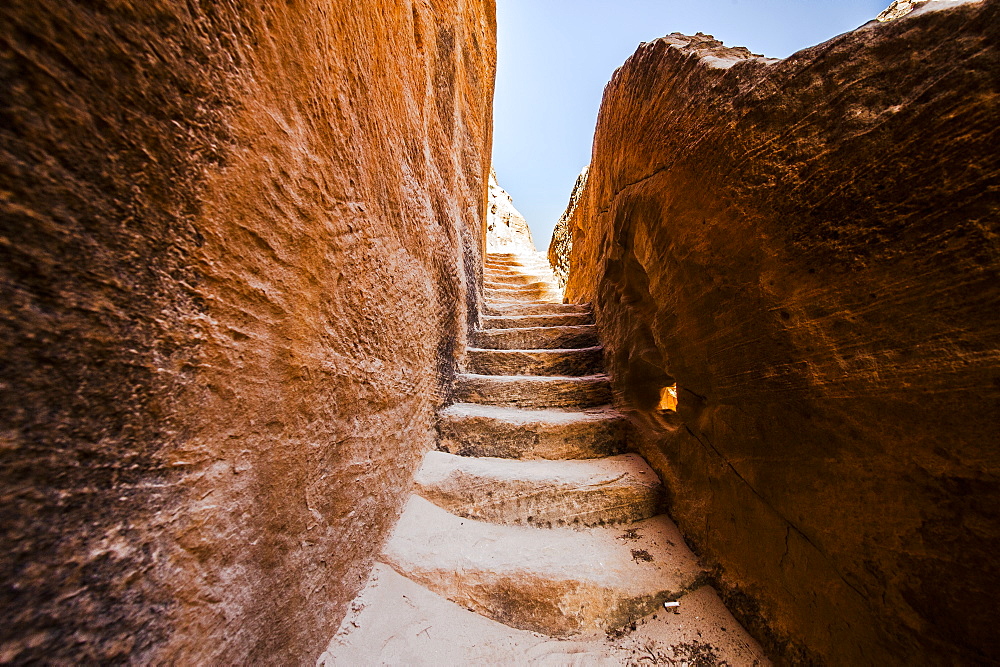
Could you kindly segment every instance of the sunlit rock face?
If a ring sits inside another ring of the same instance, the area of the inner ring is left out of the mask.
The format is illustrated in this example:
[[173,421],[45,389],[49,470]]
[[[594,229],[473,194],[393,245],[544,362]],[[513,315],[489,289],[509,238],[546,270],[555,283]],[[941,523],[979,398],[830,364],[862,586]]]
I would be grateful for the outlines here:
[[531,234],[529,226],[522,214],[515,207],[512,198],[498,183],[495,171],[491,170],[490,174],[488,198],[486,246],[489,252],[502,253],[535,253],[536,249]]
[[172,0],[105,3],[35,0],[0,7],[0,194],[0,543],[0,663],[309,664],[324,649],[396,518],[421,455],[433,446],[434,410],[443,404],[477,304],[485,218],[495,48],[493,2],[446,0],[418,4],[373,0],[228,3]]
[[914,5],[917,4],[916,0],[894,0],[885,10],[876,17],[876,20],[883,22],[891,21],[902,17],[909,13],[914,9]]
[[574,184],[566,209],[554,227],[547,254],[549,261],[561,287],[565,287],[570,271],[570,266],[569,262],[572,249],[572,237],[569,224],[584,192],[587,181],[589,165],[582,170]]
[[[997,219],[1000,2],[929,3],[893,21],[875,22],[781,61],[705,48],[705,39],[672,37],[642,45],[615,75],[604,93],[587,188],[570,222],[572,253],[567,298],[593,303],[619,401],[632,415],[640,448],[669,486],[673,515],[698,551],[719,567],[732,604],[780,656],[833,664],[984,664],[999,660],[996,602],[1000,541],[997,420],[1000,408],[1000,254]],[[664,389],[677,381],[677,411],[658,410]]]

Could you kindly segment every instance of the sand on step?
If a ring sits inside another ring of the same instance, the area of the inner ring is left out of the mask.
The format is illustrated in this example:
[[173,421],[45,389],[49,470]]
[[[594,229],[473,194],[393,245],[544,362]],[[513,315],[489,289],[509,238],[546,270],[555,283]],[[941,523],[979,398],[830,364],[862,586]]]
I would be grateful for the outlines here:
[[681,605],[669,613],[662,609],[635,620],[636,629],[623,631],[610,638],[603,632],[581,634],[564,640],[533,632],[512,628],[471,611],[398,574],[388,565],[377,563],[362,593],[357,597],[325,652],[320,656],[316,667],[356,667],[360,665],[407,665],[413,667],[439,667],[443,665],[523,666],[577,665],[591,667],[652,664],[726,664],[732,667],[766,667],[770,664],[758,644],[742,630],[711,587],[705,586],[683,597]]
[[578,530],[567,528],[543,529],[487,523],[456,516],[415,494],[409,501],[380,558],[399,573],[464,606],[516,628],[538,631],[553,636],[566,636],[586,631],[608,631],[618,629],[700,584],[704,574],[673,523],[664,515],[631,524],[628,529],[603,527]]

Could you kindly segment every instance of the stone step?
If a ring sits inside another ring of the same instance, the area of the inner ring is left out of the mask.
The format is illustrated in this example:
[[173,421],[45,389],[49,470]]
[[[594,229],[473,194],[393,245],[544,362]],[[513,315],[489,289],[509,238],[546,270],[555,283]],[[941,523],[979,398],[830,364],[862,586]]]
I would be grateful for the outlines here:
[[532,410],[467,403],[456,403],[440,411],[437,424],[439,449],[458,455],[522,459],[587,459],[623,453],[627,445],[627,422],[621,414],[610,408],[595,408],[583,410],[566,410],[554,409]]
[[394,532],[383,549],[381,559],[404,576],[461,605],[507,625],[559,637],[590,631],[614,632],[701,584],[703,573],[674,524],[663,515],[621,527],[538,529],[534,527],[499,525],[458,517],[414,494],[408,502]]
[[611,383],[606,375],[597,375],[577,377],[553,376],[499,376],[462,373],[456,376],[455,395],[457,402],[465,402],[512,407],[535,408],[593,407],[612,403]]
[[539,257],[520,257],[516,259],[502,259],[488,256],[483,261],[483,266],[487,268],[505,269],[506,268],[516,268],[522,266],[540,266],[547,269],[551,269],[552,265],[548,259],[543,259]]
[[[557,639],[538,633],[509,627],[463,607],[405,577],[383,563],[376,564],[365,588],[351,605],[336,634],[317,661],[316,667],[349,667],[375,665],[405,665],[409,667],[439,667],[443,665],[567,665],[617,667],[621,665],[719,665],[772,667],[760,646],[740,627],[711,586],[705,585],[685,595],[677,613],[664,613],[662,607],[615,633],[611,639],[606,633],[593,633],[568,639]],[[692,660],[692,647],[705,653]]]
[[515,302],[522,301],[529,302],[531,301],[553,303],[561,303],[563,296],[558,290],[551,288],[525,290],[503,289],[493,289],[485,288],[483,294],[486,299],[501,302]]
[[467,348],[463,367],[466,372],[484,375],[532,375],[581,376],[597,374],[603,372],[603,348],[598,346],[573,349],[543,349],[505,350],[474,348]]
[[487,282],[483,284],[484,289],[484,293],[491,292],[510,294],[523,298],[529,298],[533,294],[559,293],[559,289],[554,281],[550,282],[542,281],[534,281],[533,283],[522,285],[517,285]]
[[508,264],[504,265],[498,264],[488,264],[484,266],[484,275],[505,275],[532,274],[549,275],[553,273],[552,268],[546,264],[536,263],[529,263],[525,264]]
[[554,282],[549,282],[540,280],[536,280],[529,283],[521,284],[515,284],[500,282],[488,281],[484,282],[484,288],[490,290],[511,290],[517,292],[528,292],[542,290],[542,291],[553,290],[559,290]]
[[537,252],[498,252],[486,253],[486,259],[518,259],[529,258],[536,259],[541,257],[543,253]]
[[483,274],[485,280],[500,280],[517,282],[519,278],[523,276],[532,277],[536,280],[543,280],[551,282],[556,282],[555,274],[549,269],[542,267],[522,267],[514,269],[486,269]]
[[555,326],[476,330],[471,336],[472,344],[479,348],[516,350],[539,349],[563,349],[592,347],[599,344],[596,325],[577,325],[575,326]]
[[526,328],[550,326],[576,326],[593,324],[593,316],[589,313],[570,313],[539,315],[483,316],[482,329]]
[[546,283],[550,285],[556,284],[554,277],[542,274],[516,273],[502,273],[486,272],[484,275],[484,287],[512,287],[540,282]]
[[484,263],[522,263],[526,262],[543,263],[547,265],[549,263],[548,258],[540,254],[526,254],[504,253],[488,253],[484,258]]
[[541,460],[525,461],[501,458],[464,457],[440,451],[427,452],[415,477],[416,493],[455,515],[493,523],[542,527],[565,526],[587,527],[628,523],[653,517],[662,511],[663,490],[657,476],[640,456],[632,454],[590,460]]
[[487,316],[516,316],[582,313],[591,314],[590,304],[542,303],[485,303],[482,313]]
[[522,270],[526,267],[548,271],[553,271],[552,267],[549,262],[528,259],[519,261],[501,261],[487,260],[484,264],[484,269],[488,271],[490,270],[503,271],[515,271]]
[[533,273],[537,272],[548,273],[552,273],[552,268],[548,263],[528,261],[523,262],[497,263],[487,262],[484,266],[484,272],[521,273]]

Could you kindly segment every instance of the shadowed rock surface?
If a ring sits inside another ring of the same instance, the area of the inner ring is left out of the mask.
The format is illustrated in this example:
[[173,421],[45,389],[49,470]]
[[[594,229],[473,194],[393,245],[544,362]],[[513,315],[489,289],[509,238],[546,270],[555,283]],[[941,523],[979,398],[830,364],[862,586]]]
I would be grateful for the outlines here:
[[[1000,588],[1000,450],[997,439],[1000,410],[1000,250],[998,229],[1000,1],[923,3],[895,20],[873,23],[777,62],[725,47],[708,37],[675,35],[640,46],[605,89],[586,190],[570,222],[572,251],[566,295],[573,302],[592,302],[617,396],[637,427],[637,445],[668,486],[673,516],[698,550],[719,567],[730,605],[745,622],[764,619],[757,632],[788,660],[851,664],[987,664],[1000,660],[995,594]],[[677,413],[658,410],[660,391],[676,382],[680,392]]]
[[492,0],[462,0],[409,4],[376,0],[260,2],[9,0],[0,7],[0,500],[0,662],[47,664],[302,664],[318,655],[367,577],[374,556],[399,513],[420,456],[433,446],[433,423],[476,315],[489,160],[495,44]]

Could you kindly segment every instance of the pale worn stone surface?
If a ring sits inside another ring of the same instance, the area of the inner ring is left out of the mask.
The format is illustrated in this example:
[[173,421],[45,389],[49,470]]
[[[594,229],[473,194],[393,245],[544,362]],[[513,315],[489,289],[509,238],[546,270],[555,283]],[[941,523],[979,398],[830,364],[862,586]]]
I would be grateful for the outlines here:
[[733,667],[764,667],[770,664],[759,645],[743,631],[708,585],[686,595],[676,613],[655,612],[637,620],[635,630],[618,633],[611,639],[604,633],[578,635],[570,639],[555,639],[543,634],[514,629],[470,611],[431,592],[381,564],[376,567],[362,595],[355,600],[351,612],[317,663],[318,667],[356,667],[360,665],[406,665],[434,667],[445,665],[582,665],[589,667],[650,664],[729,665]]
[[543,280],[530,280],[530,276],[523,276],[529,280],[516,283],[511,283],[507,276],[495,277],[491,275],[486,275],[483,287],[489,289],[512,290],[523,298],[529,298],[532,291],[549,289],[549,285]]
[[524,349],[559,349],[594,346],[599,344],[596,327],[592,325],[551,325],[553,326],[500,329],[489,329],[477,331],[471,337],[473,344],[483,348],[515,350]]
[[[886,24],[875,22],[778,62],[706,48],[705,39],[673,37],[641,46],[606,87],[586,191],[572,219],[573,251],[567,297],[593,303],[621,407],[635,418],[637,445],[663,477],[672,498],[672,514],[699,552],[720,566],[728,598],[746,619],[765,617],[786,660],[837,664],[990,664],[1000,659],[995,592],[1000,589],[1000,450],[997,446],[1000,363],[1000,256],[998,242],[1000,2],[932,2]],[[677,414],[656,410],[661,390],[676,381],[680,389]]]
[[538,286],[538,283],[543,281],[547,278],[544,274],[536,275],[531,275],[519,272],[495,269],[491,269],[486,271],[484,286],[495,288],[508,288],[526,285],[533,285]]
[[624,450],[626,443],[625,420],[621,414],[606,408],[596,408],[581,410],[561,410],[557,409],[531,410],[464,403],[459,403],[442,410],[439,415],[438,428],[439,435],[438,446],[443,450],[459,455],[530,459],[563,459],[592,458],[617,454]]
[[662,491],[659,480],[643,459],[633,454],[586,460],[531,461],[461,456],[438,451],[427,452],[415,478],[416,489],[420,495],[455,515],[494,523],[540,526],[587,526],[620,524],[650,518],[661,511]]
[[606,375],[598,375],[574,377],[568,376],[499,376],[462,373],[456,376],[454,394],[459,402],[475,402],[491,405],[529,408],[572,407],[586,408],[610,403],[612,398],[610,382]]
[[[616,630],[658,608],[663,601],[677,597],[698,584],[702,573],[673,523],[663,515],[631,525],[638,542],[624,537],[623,527],[575,529],[498,525],[458,517],[418,496],[412,496],[381,557],[399,573],[468,608],[515,628],[539,631],[552,636],[566,636],[586,631]],[[644,557],[634,557],[632,550],[642,548]]]
[[315,660],[358,590],[399,510],[421,455],[433,446],[432,427],[476,309],[488,168],[495,41],[491,0],[404,3],[375,0],[248,2],[10,0],[0,3],[0,468],[0,663],[31,664],[295,664]]
[[484,287],[484,297],[490,302],[509,302],[527,299],[538,302],[562,303],[563,297],[562,292],[555,288],[522,286],[520,287]]
[[543,276],[553,282],[553,287],[559,287],[555,283],[555,276],[546,256],[539,252],[525,252],[521,253],[494,253],[488,256],[484,264],[485,271],[487,276],[494,274],[501,275],[510,275],[520,273]]
[[522,302],[494,303],[486,302],[483,308],[484,314],[492,316],[521,316],[573,314],[591,314],[590,304],[542,303],[526,303]]
[[481,326],[485,329],[537,327],[544,326],[573,326],[593,324],[593,318],[589,312],[581,313],[574,313],[570,313],[543,315],[522,315],[500,316],[486,315],[481,320]]
[[462,364],[463,370],[474,374],[586,376],[600,373],[603,368],[603,348],[595,346],[575,349],[515,349],[511,350],[468,348]]

